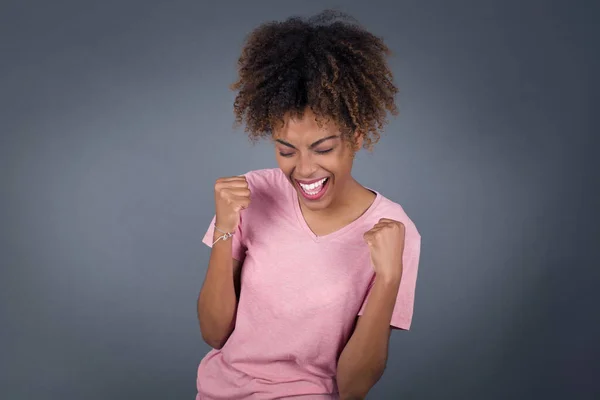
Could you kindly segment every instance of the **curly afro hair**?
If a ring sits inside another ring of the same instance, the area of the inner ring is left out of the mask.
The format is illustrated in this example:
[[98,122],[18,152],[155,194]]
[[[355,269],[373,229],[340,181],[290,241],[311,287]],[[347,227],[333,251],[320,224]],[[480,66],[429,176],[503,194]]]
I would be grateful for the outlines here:
[[353,134],[358,131],[363,137],[363,148],[370,150],[378,140],[385,124],[387,111],[394,115],[399,114],[394,99],[398,90],[393,82],[393,77],[385,59],[392,53],[381,39],[360,26],[355,19],[344,13],[333,10],[326,10],[306,20],[296,16],[282,22],[274,21],[262,24],[249,34],[238,61],[238,80],[231,85],[231,89],[238,92],[234,101],[235,127],[245,122],[245,130],[252,140],[270,136],[279,125],[284,123],[284,116],[302,117],[305,110],[310,107],[316,117],[318,126],[322,126],[323,120],[331,120],[336,123],[345,139],[352,143]]

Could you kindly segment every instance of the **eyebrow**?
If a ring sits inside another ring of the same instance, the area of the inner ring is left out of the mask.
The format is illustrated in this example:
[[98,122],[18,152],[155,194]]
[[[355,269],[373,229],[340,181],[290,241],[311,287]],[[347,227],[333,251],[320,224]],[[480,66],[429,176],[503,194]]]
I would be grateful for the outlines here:
[[[308,148],[312,149],[324,142],[328,140],[334,139],[339,137],[339,135],[333,135],[318,140],[308,146],[310,147]],[[280,139],[276,139],[277,142],[281,143],[281,144],[294,149],[298,149],[293,145]]]

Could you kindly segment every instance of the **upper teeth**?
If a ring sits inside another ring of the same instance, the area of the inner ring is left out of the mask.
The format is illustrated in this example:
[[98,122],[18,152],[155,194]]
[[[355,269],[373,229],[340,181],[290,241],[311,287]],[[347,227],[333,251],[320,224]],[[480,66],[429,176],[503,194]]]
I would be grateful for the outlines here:
[[309,191],[313,191],[314,189],[318,188],[324,183],[327,178],[324,178],[320,180],[307,185],[307,184],[300,183],[300,186],[304,189]]

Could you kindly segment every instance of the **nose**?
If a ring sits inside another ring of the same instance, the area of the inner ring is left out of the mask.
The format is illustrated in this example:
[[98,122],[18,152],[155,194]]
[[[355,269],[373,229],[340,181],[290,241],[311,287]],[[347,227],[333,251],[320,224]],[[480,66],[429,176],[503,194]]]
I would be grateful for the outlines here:
[[315,163],[314,163],[310,154],[302,154],[297,158],[296,171],[296,177],[299,179],[311,179],[317,171],[317,167]]

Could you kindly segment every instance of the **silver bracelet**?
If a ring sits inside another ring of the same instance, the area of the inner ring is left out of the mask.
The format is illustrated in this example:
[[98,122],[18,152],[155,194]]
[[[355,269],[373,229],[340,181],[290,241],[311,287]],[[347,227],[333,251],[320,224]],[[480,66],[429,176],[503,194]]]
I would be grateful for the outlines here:
[[225,232],[219,229],[215,223],[214,227],[216,230],[222,233],[223,233],[223,235],[219,237],[213,242],[213,246],[220,240],[226,241],[226,240],[230,238],[235,234],[232,232]]

